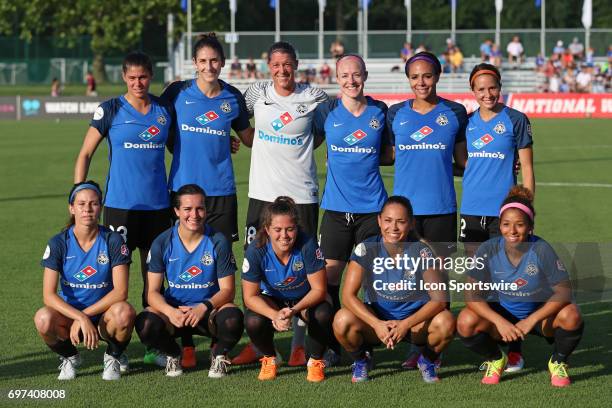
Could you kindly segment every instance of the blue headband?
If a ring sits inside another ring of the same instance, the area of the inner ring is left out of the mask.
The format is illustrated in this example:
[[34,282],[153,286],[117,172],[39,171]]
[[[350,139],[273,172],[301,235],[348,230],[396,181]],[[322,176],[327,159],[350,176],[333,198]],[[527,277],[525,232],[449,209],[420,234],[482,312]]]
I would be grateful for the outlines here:
[[98,187],[90,183],[83,183],[74,188],[74,189],[70,195],[68,200],[69,204],[73,204],[75,197],[77,192],[87,189],[94,190],[97,194],[100,199],[101,199],[102,195],[102,193]]

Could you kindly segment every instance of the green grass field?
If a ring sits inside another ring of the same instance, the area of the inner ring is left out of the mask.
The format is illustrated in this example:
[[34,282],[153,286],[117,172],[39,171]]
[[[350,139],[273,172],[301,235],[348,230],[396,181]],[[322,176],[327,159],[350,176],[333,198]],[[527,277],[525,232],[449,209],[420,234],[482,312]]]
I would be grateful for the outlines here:
[[[586,321],[585,336],[571,360],[571,373],[574,383],[569,389],[551,389],[546,368],[550,349],[542,339],[529,337],[524,346],[527,367],[521,372],[506,376],[500,385],[491,387],[480,385],[479,359],[455,340],[445,354],[441,372],[442,382],[436,386],[423,383],[418,372],[401,372],[399,363],[405,355],[405,344],[394,351],[376,351],[377,368],[372,372],[373,382],[351,385],[349,365],[328,370],[328,380],[320,384],[306,383],[304,368],[281,367],[278,379],[270,384],[257,381],[258,367],[234,367],[229,377],[216,381],[207,378],[208,339],[197,338],[198,368],[178,378],[165,378],[163,370],[141,365],[143,348],[135,334],[128,350],[132,370],[118,382],[108,383],[101,379],[103,347],[93,352],[83,352],[84,364],[75,382],[56,381],[58,360],[43,344],[35,332],[31,317],[41,305],[42,272],[39,262],[48,239],[61,228],[67,217],[66,195],[71,186],[74,161],[87,127],[87,121],[0,121],[0,164],[3,179],[0,189],[0,223],[3,233],[0,249],[2,283],[0,292],[0,406],[40,404],[29,400],[11,401],[6,398],[9,389],[66,389],[66,400],[52,402],[68,406],[249,406],[257,405],[308,406],[475,406],[487,405],[564,406],[609,406],[612,395],[612,305],[609,293],[607,302],[591,301],[580,305]],[[612,153],[611,120],[533,120],[536,179],[538,183],[536,206],[538,214],[536,232],[551,242],[597,242],[610,251],[612,240]],[[238,192],[240,225],[244,225],[247,201],[249,150],[243,147],[234,160]],[[107,167],[106,146],[101,146],[93,161],[90,178],[104,181]],[[136,255],[130,282],[130,302],[139,308],[142,284]],[[288,353],[290,336],[286,334],[277,336],[280,352]],[[324,151],[320,149],[317,153],[321,185],[324,179]],[[609,288],[612,277],[609,266],[599,277]],[[238,265],[242,262],[242,245],[234,245]],[[382,170],[390,189],[392,168]],[[453,303],[453,309],[456,314],[461,305]],[[246,342],[245,335],[238,349]]]

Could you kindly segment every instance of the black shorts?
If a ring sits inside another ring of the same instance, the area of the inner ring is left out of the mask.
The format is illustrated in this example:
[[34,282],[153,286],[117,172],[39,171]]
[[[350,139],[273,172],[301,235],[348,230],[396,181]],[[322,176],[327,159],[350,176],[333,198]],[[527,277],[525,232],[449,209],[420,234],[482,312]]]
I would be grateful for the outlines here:
[[[248,207],[245,231],[245,249],[253,241],[260,226],[260,217],[263,209],[270,202],[250,198]],[[316,238],[319,210],[318,203],[313,203],[311,204],[296,204],[300,221],[300,226],[305,233]]]
[[152,243],[155,238],[171,226],[171,222],[170,209],[154,210],[128,210],[105,207],[103,217],[105,226],[116,232],[120,233],[131,251],[136,248],[145,249],[150,248]]
[[173,325],[174,331],[173,337],[180,337],[197,335],[209,337],[215,337],[217,333],[215,318],[217,314],[218,310],[214,309],[211,311],[207,311],[196,327],[186,326],[179,328]]
[[330,259],[344,261],[348,261],[355,245],[360,243],[372,236],[379,234],[378,213],[348,213],[326,210],[323,215],[320,230],[320,247],[326,259]]
[[[489,302],[489,307],[508,321],[514,325],[514,324],[518,323],[521,319],[515,316],[513,313],[497,302]],[[538,322],[534,327],[529,333],[544,338],[551,344],[554,342],[554,338],[545,336],[541,330],[541,326]]]
[[[296,299],[283,299],[262,293],[260,295],[261,297],[269,300],[280,310],[284,308],[291,308],[293,307],[302,300],[302,298]],[[263,316],[249,309],[245,305],[245,317],[252,315],[256,315]],[[307,323],[302,316],[301,312],[296,315],[296,316],[305,323]],[[320,303],[313,306],[314,307],[318,306]]]
[[486,241],[489,239],[500,235],[499,226],[499,217],[491,216],[462,215],[460,217],[460,227],[459,242],[472,242],[477,243]]
[[457,213],[449,213],[451,214],[429,215],[415,215],[416,230],[421,237],[427,240],[438,256],[447,257],[456,251],[457,246],[456,242],[457,232]]
[[[238,227],[237,204],[237,196],[235,194],[224,196],[207,196],[205,200],[206,212],[206,223],[212,227],[217,231],[222,233],[230,243],[235,242],[239,240]],[[174,202],[175,193],[173,190],[170,194],[171,202]],[[177,219],[174,211],[172,211],[172,215],[173,221]]]

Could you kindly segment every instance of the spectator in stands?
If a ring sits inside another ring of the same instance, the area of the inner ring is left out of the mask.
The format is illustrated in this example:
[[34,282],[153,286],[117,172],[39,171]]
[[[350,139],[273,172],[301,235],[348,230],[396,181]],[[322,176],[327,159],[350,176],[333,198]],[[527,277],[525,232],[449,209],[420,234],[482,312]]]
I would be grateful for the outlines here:
[[582,64],[580,72],[576,76],[575,82],[576,84],[576,91],[580,93],[588,93],[592,92],[592,85],[593,79],[592,72],[592,68]]
[[59,80],[57,79],[59,78],[54,77],[51,84],[51,97],[57,97],[60,95],[61,85]]
[[311,64],[310,64],[305,71],[306,76],[308,84],[313,83],[317,82],[316,81],[316,78],[317,72],[315,67]]
[[573,56],[575,60],[582,60],[584,56],[584,44],[580,43],[577,37],[574,37],[572,42],[568,47],[569,50]]
[[486,39],[480,46],[480,50],[481,58],[482,62],[487,62],[489,61],[492,54],[492,48],[493,44],[491,39]]
[[261,55],[261,61],[259,64],[258,72],[258,76],[261,80],[262,79],[268,78],[269,74],[269,68],[267,63],[268,59],[268,53],[264,51]]
[[327,84],[331,83],[331,69],[327,62],[324,62],[319,70],[320,83],[323,84]]
[[421,43],[414,52],[414,54],[418,54],[418,53],[427,51],[427,47],[423,44]]
[[524,49],[519,37],[520,36],[514,36],[511,42],[507,46],[508,60],[511,65],[516,69],[522,62],[524,51]]
[[238,57],[236,56],[231,64],[230,69],[229,78],[231,79],[232,78],[241,79],[243,75],[242,70],[242,65],[240,62]]
[[575,92],[576,88],[575,71],[573,66],[571,66],[566,69],[564,75],[563,73],[562,79],[561,92]]
[[555,71],[551,77],[549,79],[548,91],[552,93],[556,93],[561,92],[561,79],[558,73]]
[[502,52],[500,49],[498,44],[492,44],[491,49],[491,54],[489,58],[489,63],[499,68],[501,67],[502,61]]
[[567,68],[574,65],[574,57],[569,48],[567,48],[563,53],[561,56],[561,64],[562,68]]
[[252,57],[248,57],[250,58],[246,64],[246,77],[249,79],[257,79],[257,66]]
[[451,38],[447,38],[446,41],[446,51],[450,53],[452,49],[456,48],[455,47],[455,44],[453,40]]
[[463,72],[464,68],[464,57],[459,47],[455,46],[449,51],[449,55],[451,67],[452,72],[455,73],[459,72]]
[[86,91],[86,96],[92,96],[94,97],[98,95],[97,91],[96,90],[96,81],[91,71],[87,71],[86,78],[85,78],[87,86]]
[[441,67],[441,72],[444,73],[449,73],[451,72],[451,68],[450,57],[449,53],[445,51],[445,52],[438,56],[438,60],[440,61]]
[[535,61],[535,71],[539,72],[543,72],[547,61],[546,61],[545,57],[543,57],[541,53],[538,53],[538,54]]
[[345,49],[343,43],[339,40],[335,40],[337,41],[332,42],[330,46],[330,50],[331,56],[335,59],[337,59],[345,53]]
[[594,56],[595,52],[593,47],[589,47],[586,52],[585,57],[585,63],[593,65],[594,63]]
[[406,41],[404,44],[402,49],[400,53],[400,56],[404,64],[414,53],[413,47],[411,43]]
[[564,53],[565,49],[564,45],[562,40],[558,40],[555,47],[553,49],[553,54],[556,54],[559,59],[560,59],[562,54]]
[[612,45],[609,45],[607,53],[608,62],[609,64],[612,63]]

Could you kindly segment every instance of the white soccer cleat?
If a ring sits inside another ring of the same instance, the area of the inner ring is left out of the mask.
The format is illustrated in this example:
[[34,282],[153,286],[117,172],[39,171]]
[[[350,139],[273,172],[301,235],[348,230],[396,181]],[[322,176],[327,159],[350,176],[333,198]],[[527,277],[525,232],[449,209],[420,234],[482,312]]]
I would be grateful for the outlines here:
[[183,371],[180,362],[180,357],[175,357],[167,356],[166,367],[166,376],[173,377],[177,377],[183,374]]
[[224,355],[218,355],[211,360],[211,366],[208,373],[208,378],[220,378],[225,377],[228,373],[229,366],[231,363],[229,359]]
[[57,378],[59,380],[73,380],[76,376],[76,365],[81,363],[79,355],[78,354],[67,358],[63,357],[60,357],[61,363],[59,367],[60,373]]
[[120,360],[106,353],[104,355],[104,370],[102,376],[103,379],[109,381],[116,380],[120,380],[121,376]]

